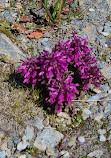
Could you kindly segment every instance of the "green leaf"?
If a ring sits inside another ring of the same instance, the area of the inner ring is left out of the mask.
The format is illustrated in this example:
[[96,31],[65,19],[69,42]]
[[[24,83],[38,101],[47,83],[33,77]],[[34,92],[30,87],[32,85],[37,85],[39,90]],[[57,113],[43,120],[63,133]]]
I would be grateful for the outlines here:
[[54,19],[56,18],[58,6],[61,1],[62,0],[58,0],[55,5],[54,7],[54,11],[52,15]]

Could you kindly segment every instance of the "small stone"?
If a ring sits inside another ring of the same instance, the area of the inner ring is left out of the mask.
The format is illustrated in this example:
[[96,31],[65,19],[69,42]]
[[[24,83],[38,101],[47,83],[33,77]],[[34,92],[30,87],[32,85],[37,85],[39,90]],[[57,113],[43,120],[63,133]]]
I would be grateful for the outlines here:
[[95,116],[95,120],[99,122],[100,122],[100,121],[103,117],[103,115],[101,114],[99,114]]
[[60,153],[61,158],[70,158],[69,152],[64,150],[63,149]]
[[29,144],[29,143],[25,141],[21,141],[17,146],[17,150],[21,151],[25,149],[26,149],[26,148]]
[[101,34],[105,36],[109,36],[111,34],[108,32],[101,32]]
[[57,114],[58,117],[62,117],[68,120],[72,119],[71,118],[68,114],[64,112],[61,112]]
[[4,151],[0,151],[0,158],[6,158],[6,152]]
[[71,125],[72,124],[71,119],[68,119],[66,123],[67,125]]
[[42,41],[42,45],[45,47],[49,47],[50,45],[49,41],[48,43],[48,38],[44,38]]
[[98,132],[98,134],[102,135],[106,133],[106,129],[99,129]]
[[61,138],[62,140],[64,136],[63,135],[63,134],[57,131],[50,127],[48,127],[44,128],[40,133],[39,131],[37,134],[36,142],[38,143],[38,140],[40,140],[39,143],[41,146],[41,143],[46,145],[48,148],[48,146],[52,148],[54,148],[61,140]]
[[102,142],[106,141],[106,137],[102,134],[101,136],[100,134],[100,141]]
[[96,10],[92,8],[89,9],[90,12],[94,12]]
[[19,142],[18,138],[15,138],[13,141],[13,142],[16,146]]
[[71,137],[70,142],[69,140],[68,146],[73,147],[73,149],[76,145],[76,137]]
[[103,151],[101,150],[96,150],[92,152],[87,155],[88,158],[88,156],[91,157],[101,158],[102,154],[103,156]]
[[90,118],[88,117],[92,114],[90,110],[86,108],[84,110],[83,108],[83,113],[82,114],[83,120],[86,120],[88,118]]
[[81,137],[78,137],[78,140],[82,143],[86,142],[85,141],[85,138],[83,136],[79,136]]
[[31,141],[33,139],[34,135],[34,128],[30,126],[27,126],[25,132],[25,136],[23,136],[22,140],[25,140],[28,141],[26,140]]
[[51,147],[47,147],[46,153],[49,157],[50,156],[54,155],[54,151]]
[[19,156],[17,157],[19,158],[26,158],[26,155],[24,154]]
[[35,146],[38,150],[42,151],[45,151],[46,149],[46,144],[44,142],[43,143],[41,139],[37,138],[36,139],[33,145],[34,145],[34,148]]

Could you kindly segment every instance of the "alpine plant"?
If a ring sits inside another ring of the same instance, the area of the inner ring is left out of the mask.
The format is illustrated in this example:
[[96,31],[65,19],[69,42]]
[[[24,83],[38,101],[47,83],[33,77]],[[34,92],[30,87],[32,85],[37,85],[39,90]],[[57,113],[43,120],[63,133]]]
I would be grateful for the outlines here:
[[[59,113],[62,108],[64,102],[65,102],[69,105],[71,104],[71,100],[75,98],[76,98],[76,94],[78,93],[78,89],[82,88],[84,92],[85,91],[89,89],[87,85],[92,84],[98,87],[100,86],[102,78],[99,68],[97,66],[97,62],[95,58],[96,57],[92,57],[92,49],[88,49],[87,37],[81,40],[81,39],[73,34],[72,39],[73,40],[68,40],[67,42],[59,41],[52,50],[51,54],[49,52],[44,50],[41,56],[34,59],[29,57],[26,61],[20,60],[24,63],[21,64],[23,65],[18,68],[18,72],[21,73],[21,77],[25,80],[22,82],[27,84],[31,83],[33,89],[37,82],[46,85],[49,96],[49,97],[44,99],[51,104],[57,103],[55,110]],[[70,65],[74,68],[74,72],[72,72],[72,70],[69,65]],[[75,75],[78,74],[78,76]]]

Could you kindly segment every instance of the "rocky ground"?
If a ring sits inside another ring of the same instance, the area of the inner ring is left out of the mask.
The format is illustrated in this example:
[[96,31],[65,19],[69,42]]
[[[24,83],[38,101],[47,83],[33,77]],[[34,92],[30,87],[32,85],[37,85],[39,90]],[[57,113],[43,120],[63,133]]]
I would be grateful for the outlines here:
[[[7,158],[5,157],[14,158],[56,158],[88,158],[92,157],[101,158],[110,158],[111,152],[111,4],[110,0],[80,0],[78,6],[78,10],[76,15],[69,18],[67,15],[61,15],[61,22],[54,27],[48,25],[45,19],[45,12],[39,1],[35,0],[31,1],[9,0],[0,0],[0,158]],[[71,105],[75,107],[75,112],[73,116],[70,112],[63,111],[58,114],[50,113],[45,109],[40,94],[39,90],[32,91],[30,87],[24,87],[21,82],[18,75],[16,73],[17,67],[21,64],[19,59],[25,59],[28,57],[34,57],[39,56],[43,49],[51,51],[52,49],[59,39],[65,41],[72,36],[72,31],[78,36],[82,38],[88,36],[89,47],[93,48],[93,55],[96,56],[101,72],[104,77],[101,87],[97,88],[93,87],[85,94],[81,101],[73,101]],[[27,34],[30,29],[32,31],[36,28],[42,29],[42,36],[39,38],[29,38]],[[37,16],[38,22],[29,22],[23,21],[23,16],[32,18],[34,12]],[[70,9],[74,7],[74,3],[70,7]],[[53,1],[49,1],[50,4]]]

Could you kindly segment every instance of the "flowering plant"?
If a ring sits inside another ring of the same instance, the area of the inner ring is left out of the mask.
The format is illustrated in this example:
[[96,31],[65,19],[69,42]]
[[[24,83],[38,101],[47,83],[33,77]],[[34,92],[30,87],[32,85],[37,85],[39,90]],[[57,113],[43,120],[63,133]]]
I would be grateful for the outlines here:
[[[33,89],[37,82],[40,82],[41,84],[45,84],[49,93],[49,97],[45,99],[48,102],[52,104],[55,103],[59,104],[55,108],[58,113],[62,108],[63,102],[66,102],[67,104],[71,104],[71,100],[75,97],[78,92],[78,88],[81,88],[81,85],[84,91],[88,90],[88,84],[93,84],[98,87],[101,83],[100,82],[102,79],[99,68],[97,67],[97,63],[95,57],[92,57],[92,49],[88,49],[88,44],[86,40],[87,38],[82,39],[82,40],[73,34],[72,41],[68,40],[65,44],[63,41],[59,41],[52,50],[52,53],[48,53],[50,52],[44,50],[41,56],[35,59],[29,58],[27,62],[22,60],[22,66],[19,67],[17,71],[21,73],[21,75],[24,79],[23,83],[32,83],[32,87]],[[73,73],[71,67],[75,68]]]

